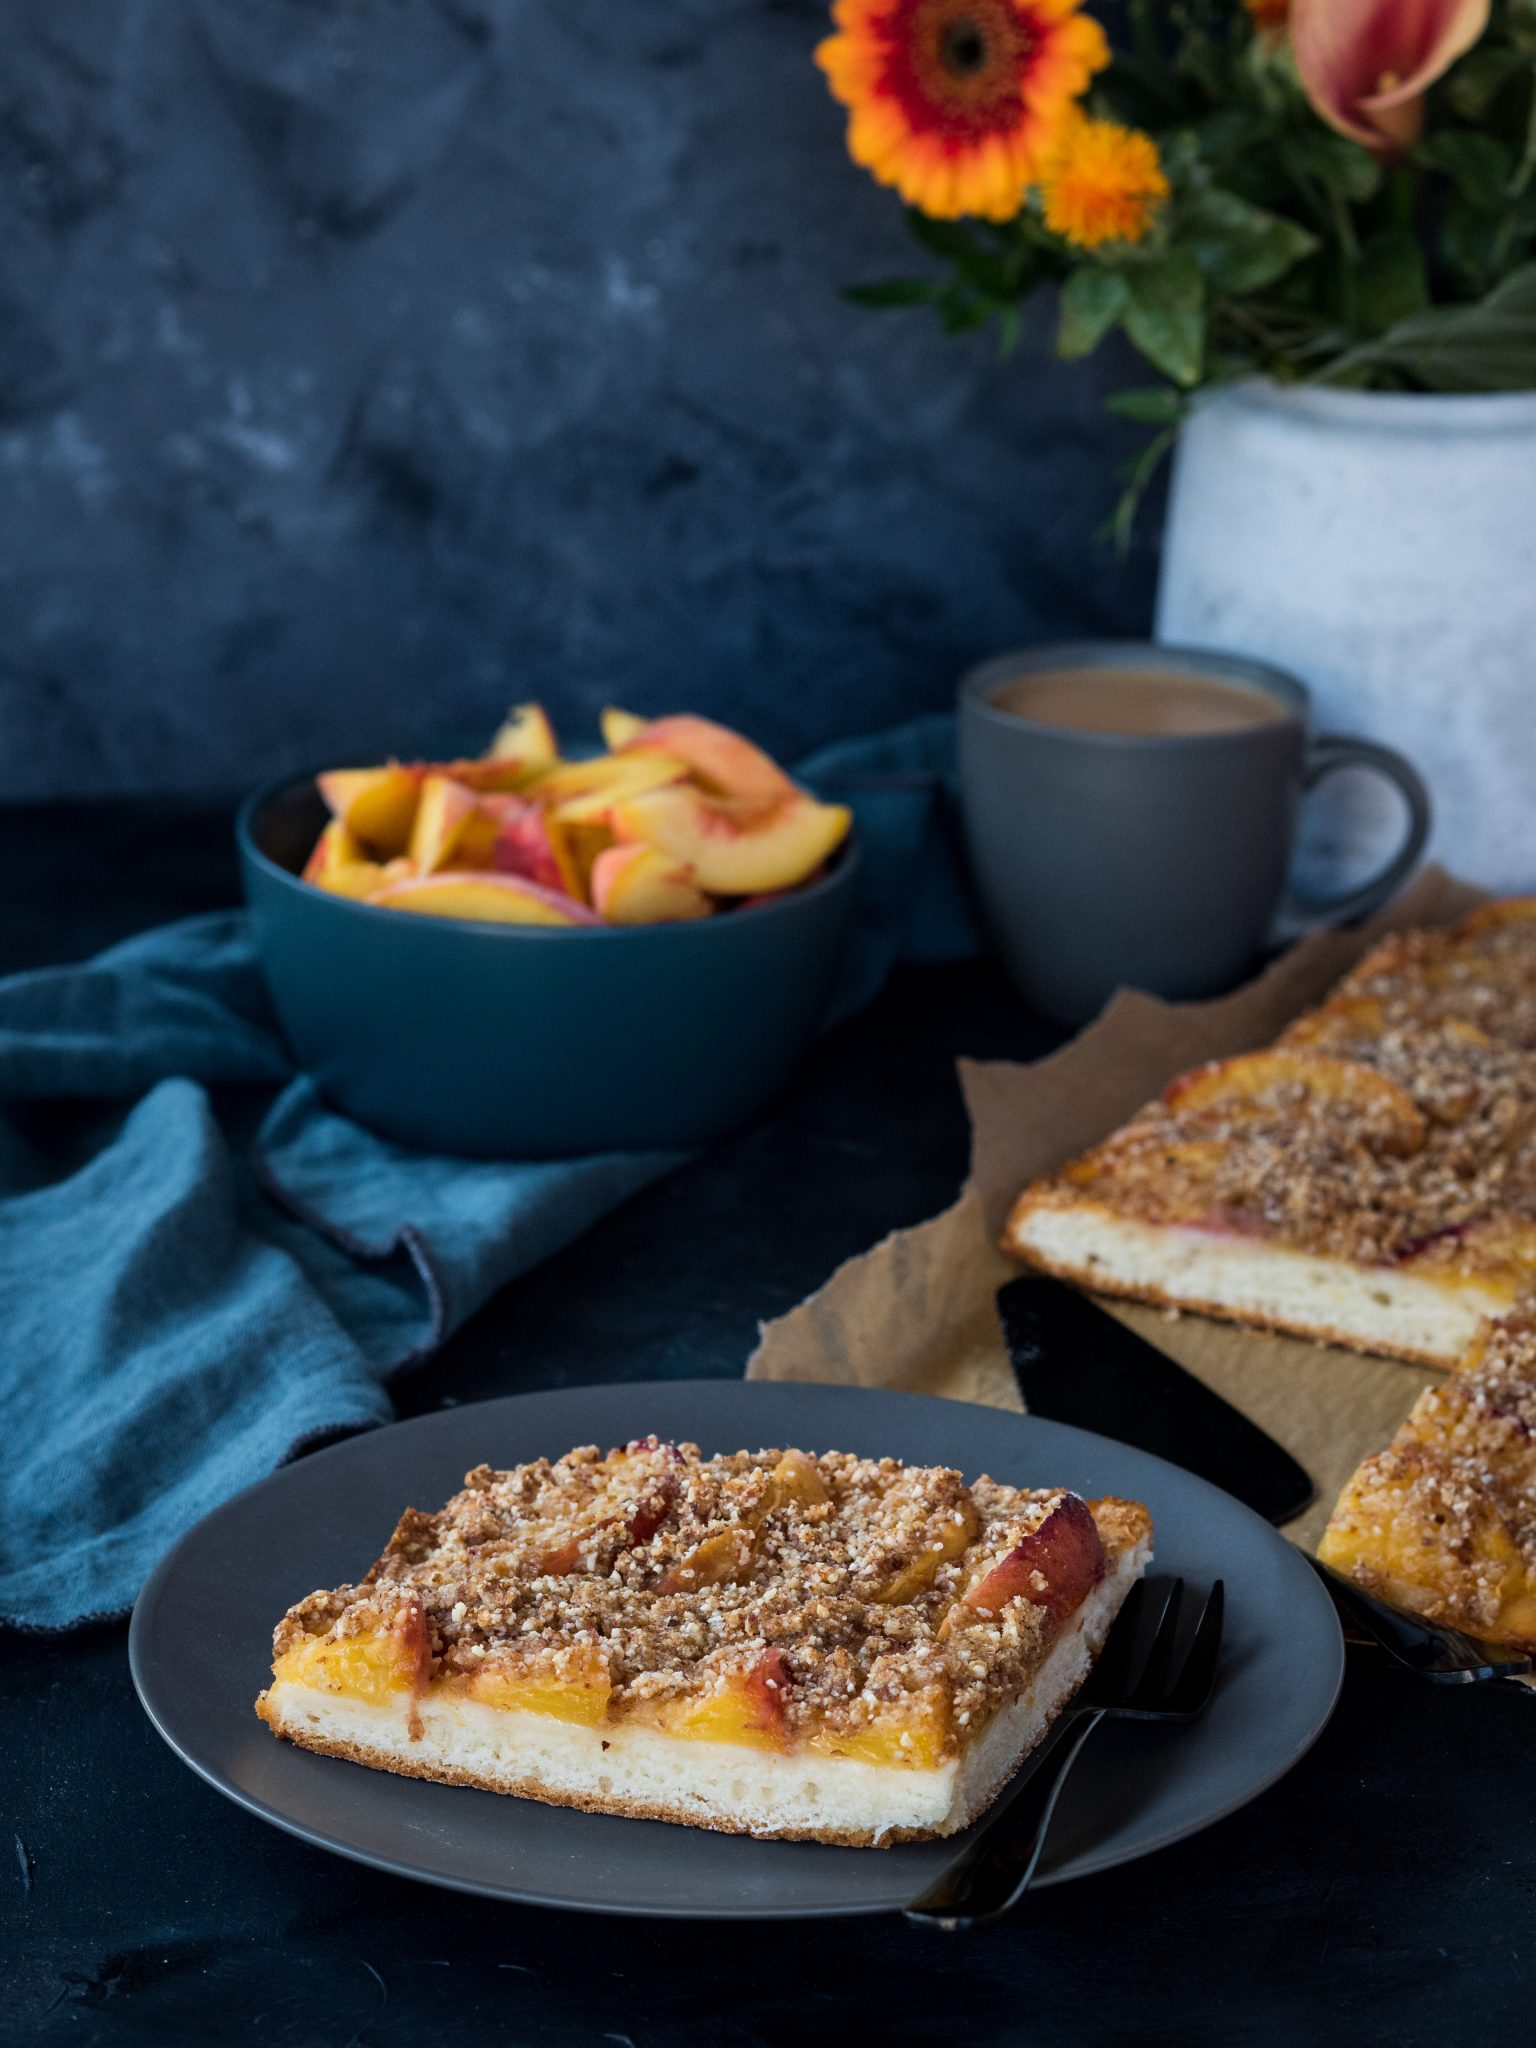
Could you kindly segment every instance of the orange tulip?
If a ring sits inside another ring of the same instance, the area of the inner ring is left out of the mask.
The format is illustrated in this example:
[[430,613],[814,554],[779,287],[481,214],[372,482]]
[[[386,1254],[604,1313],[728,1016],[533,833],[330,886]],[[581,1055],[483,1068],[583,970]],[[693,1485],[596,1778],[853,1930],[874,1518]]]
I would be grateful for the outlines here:
[[1290,35],[1300,78],[1314,108],[1329,124],[1382,157],[1401,156],[1418,138],[1423,122],[1423,99],[1428,87],[1480,38],[1488,24],[1490,0],[1291,0]]

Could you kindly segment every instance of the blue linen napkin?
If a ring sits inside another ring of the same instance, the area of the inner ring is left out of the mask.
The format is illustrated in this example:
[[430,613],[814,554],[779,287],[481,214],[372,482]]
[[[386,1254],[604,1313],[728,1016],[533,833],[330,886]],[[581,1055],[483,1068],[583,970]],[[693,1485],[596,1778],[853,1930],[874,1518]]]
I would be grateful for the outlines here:
[[[123,1614],[158,1557],[201,1515],[315,1440],[389,1419],[389,1377],[427,1354],[498,1288],[544,1259],[681,1159],[674,1153],[613,1154],[555,1163],[487,1163],[432,1157],[388,1143],[328,1109],[293,1066],[269,1008],[243,912],[187,920],[120,944],[87,965],[18,975],[0,985],[0,1623],[49,1631]],[[873,997],[896,958],[951,959],[973,951],[977,939],[940,805],[954,746],[950,719],[934,718],[827,750],[802,766],[803,779],[854,806],[865,857],[863,893],[831,1013],[840,1018]]]

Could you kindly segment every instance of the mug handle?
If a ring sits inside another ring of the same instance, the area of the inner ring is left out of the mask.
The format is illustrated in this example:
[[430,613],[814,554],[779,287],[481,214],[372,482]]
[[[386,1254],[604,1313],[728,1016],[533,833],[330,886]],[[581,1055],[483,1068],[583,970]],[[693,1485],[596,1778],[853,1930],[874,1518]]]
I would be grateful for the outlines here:
[[1312,898],[1290,889],[1280,915],[1290,930],[1343,924],[1365,916],[1389,900],[1416,865],[1426,843],[1432,822],[1431,800],[1426,785],[1412,764],[1396,751],[1368,740],[1338,735],[1319,735],[1309,744],[1302,789],[1308,793],[1330,775],[1347,767],[1367,767],[1386,778],[1402,795],[1408,807],[1407,827],[1401,848],[1373,878],[1335,895]]

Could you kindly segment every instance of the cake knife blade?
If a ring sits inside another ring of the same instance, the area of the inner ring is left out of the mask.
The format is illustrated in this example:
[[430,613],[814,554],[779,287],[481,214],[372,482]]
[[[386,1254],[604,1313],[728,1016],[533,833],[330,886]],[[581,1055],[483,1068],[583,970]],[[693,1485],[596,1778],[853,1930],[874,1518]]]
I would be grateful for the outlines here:
[[1077,1290],[1049,1276],[1030,1274],[1008,1282],[998,1291],[997,1306],[1004,1337],[1028,1411],[1046,1419],[1096,1431],[1167,1459],[1217,1485],[1278,1526],[1301,1512],[1315,1496],[1313,1481],[1296,1459],[1262,1429],[1196,1377]]

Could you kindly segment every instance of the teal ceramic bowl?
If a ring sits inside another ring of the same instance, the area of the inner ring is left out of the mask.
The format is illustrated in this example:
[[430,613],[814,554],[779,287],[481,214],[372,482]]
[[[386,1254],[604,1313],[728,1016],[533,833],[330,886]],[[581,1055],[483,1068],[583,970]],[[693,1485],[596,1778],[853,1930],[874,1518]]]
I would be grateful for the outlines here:
[[235,829],[265,981],[294,1053],[332,1104],[379,1133],[417,1148],[477,1157],[543,1159],[612,1150],[693,1148],[744,1123],[783,1085],[823,1018],[855,901],[860,854],[848,842],[825,878],[781,900],[697,922],[638,927],[522,927],[411,915],[328,894],[301,881],[300,871],[327,817],[311,777],[275,782],[246,800]]

